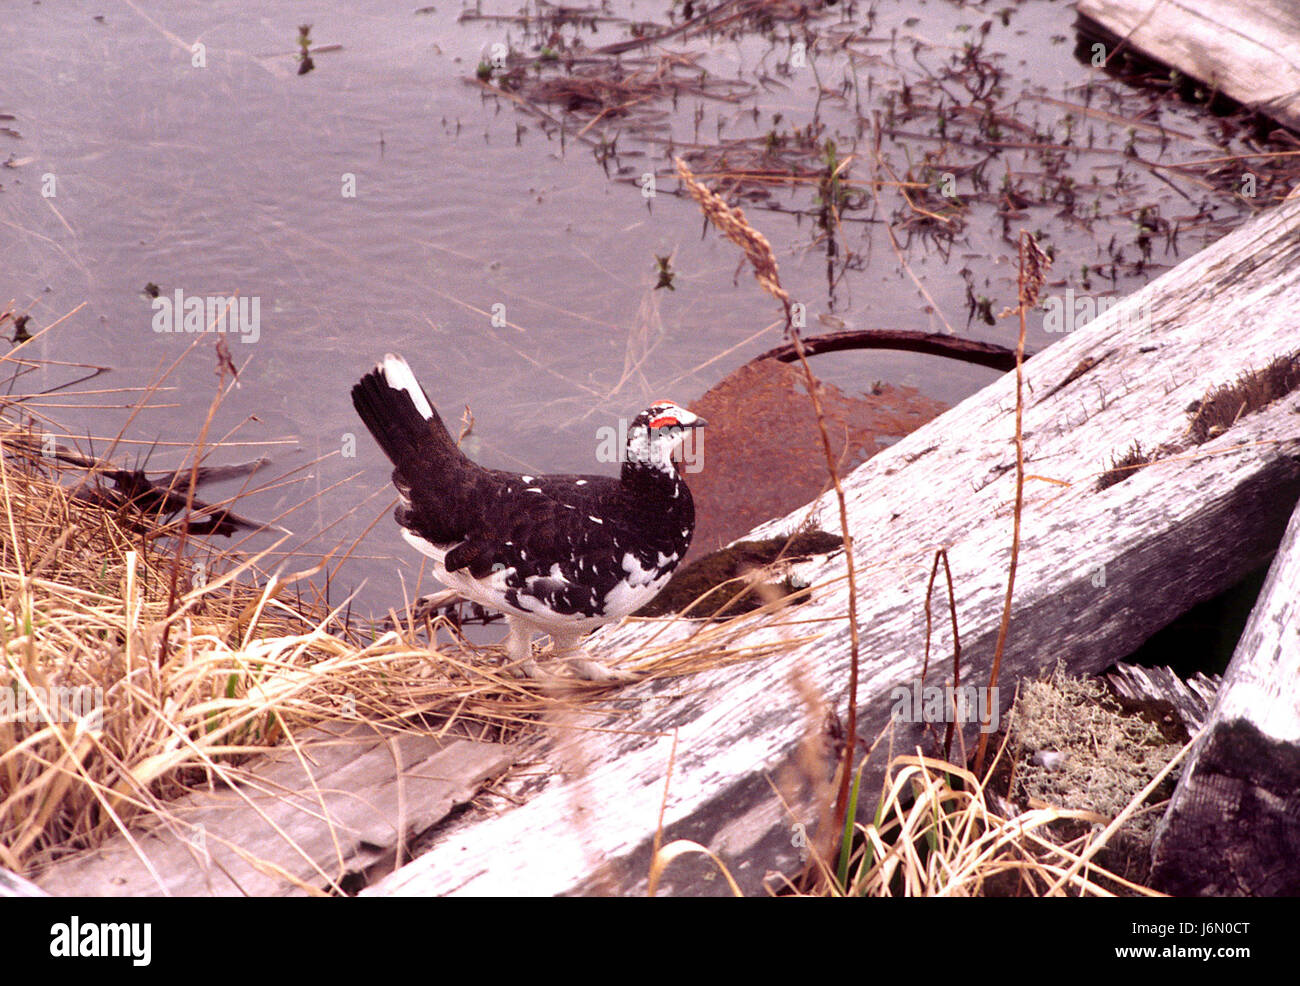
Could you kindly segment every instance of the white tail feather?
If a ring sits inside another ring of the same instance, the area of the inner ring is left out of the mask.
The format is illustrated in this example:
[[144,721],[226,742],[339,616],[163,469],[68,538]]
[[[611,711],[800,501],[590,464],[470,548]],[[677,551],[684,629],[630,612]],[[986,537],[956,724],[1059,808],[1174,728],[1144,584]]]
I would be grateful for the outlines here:
[[412,400],[418,412],[427,420],[432,419],[434,412],[412,371],[402,356],[388,353],[377,367],[382,373],[388,386],[393,389],[405,391]]

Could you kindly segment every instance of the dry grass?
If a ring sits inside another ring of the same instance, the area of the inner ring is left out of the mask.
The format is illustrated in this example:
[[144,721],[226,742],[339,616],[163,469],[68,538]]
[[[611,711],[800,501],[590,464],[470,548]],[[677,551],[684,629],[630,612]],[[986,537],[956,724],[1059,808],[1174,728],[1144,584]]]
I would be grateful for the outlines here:
[[1110,467],[1103,472],[1098,479],[1095,489],[1101,491],[1132,477],[1139,470],[1155,460],[1155,453],[1145,450],[1139,441],[1135,440],[1130,447],[1121,454],[1113,456]]
[[[1095,864],[1094,858],[1103,851],[1190,749],[1190,742],[1112,819],[1090,810],[1045,806],[1018,811],[991,793],[975,774],[949,762],[919,755],[895,757],[890,763],[873,823],[855,825],[852,848],[838,861],[823,857],[812,845],[810,878],[773,889],[782,896],[930,897],[1163,896]],[[697,843],[681,839],[660,849],[651,864],[650,889],[652,896],[670,862],[682,855],[699,854],[712,857],[736,897],[742,894],[721,860]],[[1059,833],[1064,822],[1083,833],[1064,841]]]
[[[26,452],[31,435],[11,424],[0,437],[5,454],[0,459],[0,606],[0,644],[4,651],[0,729],[0,863],[21,871],[69,849],[96,844],[144,811],[158,811],[166,800],[221,771],[222,766],[275,744],[287,732],[326,718],[347,718],[344,707],[355,707],[355,716],[396,712],[391,687],[423,662],[413,654],[403,663],[395,639],[360,649],[328,629],[331,617],[277,599],[291,580],[257,578],[257,559],[206,556],[202,567],[181,563],[183,589],[173,606],[167,605],[175,557],[146,533],[150,519],[104,508],[68,482],[64,468]],[[377,691],[381,663],[392,679]]]
[[[948,763],[920,756],[896,757],[886,776],[886,791],[872,825],[858,825],[846,882],[822,867],[823,892],[859,896],[1158,896],[1153,892],[1089,862],[1112,838],[1115,830],[1093,811],[1052,807],[1033,808],[1014,814],[1005,811],[1005,802],[995,802],[974,774]],[[1086,823],[1090,830],[1063,845],[1049,829],[1063,819]],[[1135,810],[1146,796],[1145,790],[1130,806]]]
[[[872,811],[862,812],[861,780],[875,751],[893,734],[887,726],[857,767],[852,800],[854,818],[871,817],[870,823],[854,822],[848,847],[809,839],[807,868],[796,880],[770,873],[764,886],[779,896],[999,896],[1164,896],[1141,883],[1146,879],[1151,831],[1193,741],[1168,741],[1145,720],[1121,712],[1099,683],[1087,678],[1069,678],[1060,666],[1051,677],[1025,686],[1010,711],[1004,738],[986,775],[979,775],[950,761],[917,753],[891,757]],[[678,840],[659,849],[651,862],[649,884],[653,896],[673,860],[685,855],[705,855],[715,863],[735,897],[743,894],[721,858],[691,840]],[[1050,770],[1033,766],[1035,751],[1059,752],[1061,761]],[[808,776],[824,774],[814,762],[801,767]]]
[[[29,873],[72,851],[95,846],[151,815],[177,825],[168,802],[201,786],[234,784],[237,765],[319,724],[364,722],[383,729],[427,734],[453,731],[495,741],[535,726],[555,709],[580,710],[607,698],[609,689],[577,680],[558,688],[511,677],[499,648],[472,648],[443,620],[412,623],[382,632],[345,624],[338,611],[300,601],[296,589],[321,566],[291,575],[268,575],[262,564],[279,545],[254,558],[215,550],[200,538],[175,539],[176,526],[101,494],[84,470],[43,454],[41,436],[8,409],[0,417],[0,721],[0,866]],[[797,646],[800,639],[754,648],[738,643],[735,622],[707,627],[683,642],[648,644],[628,662],[651,677],[683,675]]]
[[1195,444],[1201,444],[1224,433],[1243,416],[1259,410],[1300,387],[1300,353],[1279,355],[1263,368],[1243,373],[1233,382],[1212,388],[1195,409],[1188,428]]

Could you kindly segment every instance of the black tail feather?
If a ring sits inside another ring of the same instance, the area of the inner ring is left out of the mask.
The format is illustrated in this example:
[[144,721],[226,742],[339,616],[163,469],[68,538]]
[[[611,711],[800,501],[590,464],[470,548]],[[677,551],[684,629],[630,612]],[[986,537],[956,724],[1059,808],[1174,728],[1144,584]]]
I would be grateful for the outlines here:
[[367,374],[352,389],[353,404],[366,427],[399,473],[417,473],[463,461],[463,456],[434,408],[432,418],[425,420],[407,391],[390,386],[381,370],[377,368]]

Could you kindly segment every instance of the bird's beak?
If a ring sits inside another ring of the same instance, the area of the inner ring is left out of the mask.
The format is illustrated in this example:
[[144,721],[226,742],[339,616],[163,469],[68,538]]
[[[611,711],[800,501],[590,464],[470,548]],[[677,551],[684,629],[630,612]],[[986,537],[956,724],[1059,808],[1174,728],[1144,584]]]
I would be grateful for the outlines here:
[[706,426],[708,422],[702,417],[697,415],[688,409],[679,406],[678,410],[682,412],[682,416],[678,418],[678,423],[680,427],[687,428],[696,428]]

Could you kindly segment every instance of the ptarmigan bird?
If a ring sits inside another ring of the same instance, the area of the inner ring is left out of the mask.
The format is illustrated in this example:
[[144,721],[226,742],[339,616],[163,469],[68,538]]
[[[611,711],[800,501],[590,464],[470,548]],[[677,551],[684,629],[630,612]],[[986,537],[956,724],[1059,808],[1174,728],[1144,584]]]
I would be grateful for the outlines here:
[[[638,610],[661,590],[688,549],[694,526],[694,501],[670,459],[690,429],[706,425],[704,419],[669,401],[660,401],[640,413],[630,425],[620,477],[569,475],[528,476],[484,468],[470,460],[458,448],[404,358],[389,354],[352,389],[353,403],[363,422],[395,467],[392,478],[402,501],[393,514],[405,540],[433,559],[436,578],[469,599],[505,614],[510,630],[506,648],[518,674],[543,677],[530,653],[533,631],[550,633],[557,656],[574,655],[584,632]],[[583,657],[569,657],[569,665],[579,677],[601,681],[631,679]]]

